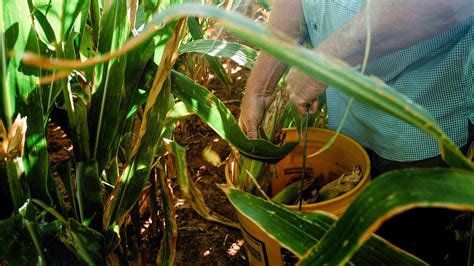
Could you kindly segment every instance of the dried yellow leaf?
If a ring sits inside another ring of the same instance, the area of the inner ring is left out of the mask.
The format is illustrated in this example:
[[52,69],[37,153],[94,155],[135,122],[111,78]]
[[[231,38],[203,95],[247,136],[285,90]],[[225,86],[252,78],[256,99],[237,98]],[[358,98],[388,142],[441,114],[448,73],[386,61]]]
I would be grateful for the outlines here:
[[202,157],[208,162],[214,166],[219,167],[222,163],[219,155],[218,154],[218,153],[211,149],[211,145],[208,145],[202,152]]
[[27,118],[25,117],[21,118],[20,114],[18,114],[7,135],[4,125],[0,121],[0,138],[1,136],[0,142],[1,146],[0,147],[0,156],[8,160],[12,160],[19,157],[22,157],[23,147],[24,149],[25,138],[27,126],[26,122]]
[[0,120],[0,156],[1,158],[5,158],[7,157],[8,141],[7,136],[7,132],[5,127],[3,123],[4,122]]

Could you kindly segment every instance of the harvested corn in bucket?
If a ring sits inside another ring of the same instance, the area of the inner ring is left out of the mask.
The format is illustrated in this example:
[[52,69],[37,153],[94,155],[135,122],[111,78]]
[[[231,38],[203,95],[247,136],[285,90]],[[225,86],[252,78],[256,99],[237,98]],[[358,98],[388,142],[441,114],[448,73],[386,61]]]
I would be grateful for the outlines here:
[[[360,166],[354,165],[351,171],[345,172],[342,174],[338,175],[331,173],[331,176],[327,179],[321,174],[317,176],[304,179],[303,192],[303,203],[308,204],[320,202],[335,198],[349,191],[359,183],[362,177],[362,172]],[[300,195],[300,186],[299,177],[298,177],[282,190],[274,196],[272,198],[273,201],[278,203],[290,205],[297,204],[298,200],[299,200],[298,195]],[[323,184],[324,180],[331,180],[328,182]]]

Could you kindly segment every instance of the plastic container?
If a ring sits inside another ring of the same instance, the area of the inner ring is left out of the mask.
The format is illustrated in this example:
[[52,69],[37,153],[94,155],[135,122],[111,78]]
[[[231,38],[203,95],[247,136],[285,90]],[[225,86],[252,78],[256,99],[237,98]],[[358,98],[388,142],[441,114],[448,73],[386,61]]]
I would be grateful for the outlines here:
[[[370,160],[364,148],[355,141],[347,136],[340,134],[336,139],[329,149],[312,158],[307,158],[306,163],[306,173],[314,177],[322,173],[324,177],[328,177],[332,174],[338,175],[351,170],[355,164],[361,168],[363,176],[358,185],[348,192],[338,197],[322,202],[311,204],[305,204],[301,207],[303,211],[310,211],[323,210],[339,216],[370,181]],[[268,236],[254,223],[237,212],[242,229],[250,265],[292,265],[297,262],[297,258],[290,252],[280,246],[278,242]],[[302,171],[301,167],[302,163],[303,141],[296,148],[277,164],[278,177],[275,177],[272,181],[272,194],[277,193],[296,178],[300,178]],[[335,132],[330,130],[315,128],[308,128],[307,155],[313,154],[325,145]],[[289,142],[298,140],[298,133],[296,129],[285,129],[286,135],[285,141]],[[286,205],[291,209],[298,210],[298,205]]]

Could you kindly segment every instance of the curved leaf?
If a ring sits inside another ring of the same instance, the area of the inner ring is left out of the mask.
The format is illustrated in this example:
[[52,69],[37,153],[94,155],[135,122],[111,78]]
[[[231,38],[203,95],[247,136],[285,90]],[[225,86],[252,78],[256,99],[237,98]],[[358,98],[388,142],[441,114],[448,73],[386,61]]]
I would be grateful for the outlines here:
[[375,77],[365,76],[341,61],[299,46],[295,46],[293,41],[287,39],[280,33],[267,31],[263,26],[241,15],[229,13],[224,10],[211,6],[192,4],[176,5],[154,17],[153,21],[158,25],[163,22],[169,21],[177,17],[186,16],[207,16],[216,18],[222,22],[223,26],[249,43],[259,47],[266,52],[278,58],[282,61],[296,67],[310,76],[336,88],[360,101],[375,107],[404,121],[420,129],[424,132],[439,140],[440,150],[444,160],[452,166],[474,170],[474,164],[466,159],[454,143],[449,139],[429,113],[425,109],[383,82]]
[[341,61],[299,46],[295,46],[294,42],[285,37],[280,33],[267,31],[263,26],[241,15],[229,13],[222,9],[216,7],[196,4],[183,4],[178,6],[174,6],[155,16],[142,33],[131,39],[119,50],[106,54],[99,58],[95,57],[82,63],[69,60],[46,60],[30,53],[23,53],[22,58],[27,63],[50,68],[64,68],[87,67],[121,55],[135,48],[146,40],[152,37],[164,22],[169,22],[178,17],[189,16],[207,16],[216,18],[222,22],[223,26],[237,35],[245,41],[260,48],[266,52],[278,58],[282,61],[296,67],[310,76],[336,88],[360,101],[375,107],[404,121],[420,129],[427,134],[439,140],[440,151],[443,158],[450,166],[474,170],[474,164],[465,158],[457,147],[440,128],[429,113],[425,109],[383,82],[377,78],[365,76]]
[[[307,213],[293,211],[285,207],[241,191],[237,189],[233,189],[223,186],[219,186],[226,194],[232,204],[246,217],[251,220],[256,224],[267,234],[293,253],[300,258],[310,249],[313,244],[321,240],[326,232],[336,224],[336,218],[332,215],[323,212]],[[373,235],[369,240],[354,256],[350,262],[359,265],[422,265],[426,263],[399,249],[377,236]]]
[[338,265],[348,261],[351,257],[380,226],[386,220],[399,213],[415,207],[441,207],[465,211],[474,211],[474,172],[458,169],[438,168],[440,169],[409,169],[390,172],[379,177],[366,188],[349,207],[336,225],[323,237],[319,243],[306,252],[300,265]]
[[248,139],[239,126],[232,114],[222,102],[214,95],[205,88],[196,83],[184,75],[176,71],[172,71],[172,91],[174,95],[184,102],[187,108],[191,109],[217,133],[224,139],[237,148],[241,154],[259,161],[276,162],[281,159],[297,145],[297,142],[284,144],[280,147],[275,145],[268,141],[262,139],[252,140]]

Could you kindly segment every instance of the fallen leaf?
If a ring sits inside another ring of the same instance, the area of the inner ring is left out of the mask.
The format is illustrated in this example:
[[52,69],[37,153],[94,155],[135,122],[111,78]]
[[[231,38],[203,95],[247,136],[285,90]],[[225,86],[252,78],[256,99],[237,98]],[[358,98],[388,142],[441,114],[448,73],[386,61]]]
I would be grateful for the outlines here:
[[211,149],[211,145],[209,145],[202,151],[202,155],[204,159],[212,165],[218,167],[222,164],[222,162],[218,153]]

